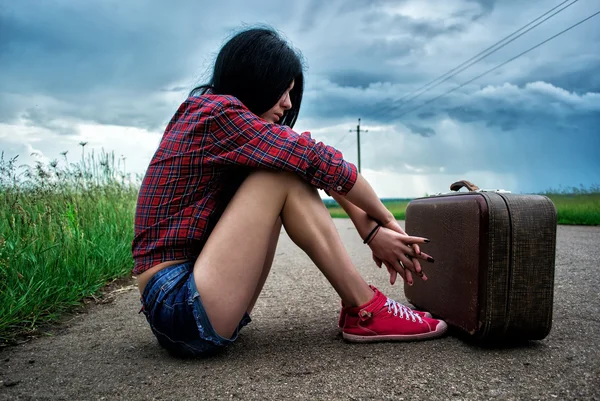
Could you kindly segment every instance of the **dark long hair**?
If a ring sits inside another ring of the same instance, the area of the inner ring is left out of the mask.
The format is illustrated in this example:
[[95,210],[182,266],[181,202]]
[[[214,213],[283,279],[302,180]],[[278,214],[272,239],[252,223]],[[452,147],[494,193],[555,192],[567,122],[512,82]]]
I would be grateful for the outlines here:
[[207,93],[236,96],[253,114],[260,115],[272,108],[294,81],[294,87],[290,93],[292,108],[285,112],[280,124],[293,127],[297,119],[302,99],[304,86],[303,67],[300,53],[291,48],[286,41],[282,39],[274,29],[266,27],[245,30],[236,34],[223,46],[218,55],[215,63],[212,77],[209,83],[198,86],[191,91],[190,96],[201,95]]

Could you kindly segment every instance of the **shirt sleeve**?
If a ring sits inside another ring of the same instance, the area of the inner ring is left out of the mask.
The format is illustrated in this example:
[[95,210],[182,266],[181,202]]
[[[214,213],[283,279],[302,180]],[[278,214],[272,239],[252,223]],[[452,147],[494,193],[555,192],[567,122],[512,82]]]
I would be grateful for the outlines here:
[[296,173],[316,188],[335,192],[344,195],[351,190],[357,180],[357,170],[355,165],[344,160],[341,152],[332,147],[316,141],[307,133],[298,134],[288,127],[266,122],[251,112],[239,102],[232,101],[223,103],[212,119],[213,128],[211,132],[213,142],[207,155],[208,161],[217,164],[243,166],[257,168],[265,168]]

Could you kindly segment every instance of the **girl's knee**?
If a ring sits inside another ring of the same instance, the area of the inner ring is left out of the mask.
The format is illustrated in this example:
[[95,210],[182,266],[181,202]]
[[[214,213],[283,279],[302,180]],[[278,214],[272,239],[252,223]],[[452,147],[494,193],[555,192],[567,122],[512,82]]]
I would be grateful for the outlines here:
[[281,193],[288,197],[291,193],[301,196],[318,196],[318,192],[316,188],[296,174],[291,172],[262,169],[251,172],[242,185],[243,190],[259,187],[263,191],[267,191],[272,194]]
[[265,169],[259,169],[250,173],[246,179],[247,180],[251,179],[253,181],[264,181],[277,182],[282,184],[295,183],[305,183],[309,185],[296,174],[291,172]]

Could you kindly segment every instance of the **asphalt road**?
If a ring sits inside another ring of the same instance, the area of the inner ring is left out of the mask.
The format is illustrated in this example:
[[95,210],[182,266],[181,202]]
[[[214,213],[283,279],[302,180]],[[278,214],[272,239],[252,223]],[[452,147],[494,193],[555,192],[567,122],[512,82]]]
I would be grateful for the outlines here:
[[[74,316],[50,336],[41,337],[21,345],[0,350],[0,400],[113,400],[253,399],[260,400],[303,399],[380,400],[481,400],[485,399],[518,400],[579,400],[600,399],[600,227],[559,226],[558,234],[554,319],[552,333],[544,340],[519,346],[487,348],[468,343],[452,334],[438,340],[405,343],[349,344],[338,335],[336,327],[339,310],[339,298],[307,256],[282,233],[273,269],[253,315],[253,322],[243,330],[239,341],[224,354],[208,359],[181,360],[171,357],[158,346],[139,310],[138,291],[126,288],[112,295],[113,302],[93,306],[85,313]],[[362,244],[349,220],[336,220],[339,231],[353,260],[366,279],[399,301],[405,301],[402,285],[389,286],[387,272],[375,268],[368,248]]]

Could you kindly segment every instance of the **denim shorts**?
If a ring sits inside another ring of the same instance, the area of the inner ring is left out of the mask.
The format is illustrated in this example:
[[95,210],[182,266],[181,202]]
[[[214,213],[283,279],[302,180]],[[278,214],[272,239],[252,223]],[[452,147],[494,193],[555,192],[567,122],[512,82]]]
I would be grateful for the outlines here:
[[250,316],[246,313],[239,324],[232,338],[225,338],[218,335],[212,327],[201,301],[200,295],[195,284],[193,273],[194,262],[189,261],[162,269],[153,276],[145,287],[141,300],[143,312],[150,326],[160,345],[175,356],[185,357],[212,354],[219,351],[236,340],[241,329],[251,321]]

